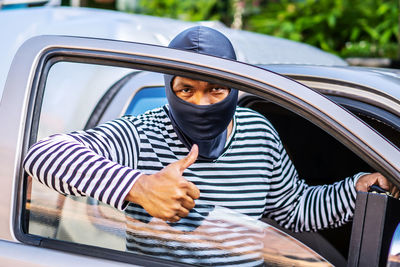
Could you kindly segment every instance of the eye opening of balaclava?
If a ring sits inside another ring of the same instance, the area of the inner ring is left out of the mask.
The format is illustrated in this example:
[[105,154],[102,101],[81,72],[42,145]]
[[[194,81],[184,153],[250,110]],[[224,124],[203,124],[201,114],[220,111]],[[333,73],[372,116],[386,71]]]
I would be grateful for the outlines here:
[[[172,89],[172,82],[175,76],[164,74],[167,100],[169,104],[169,116],[175,131],[182,142],[189,150],[193,144],[199,145],[199,159],[208,160],[213,160],[219,157],[223,152],[227,136],[227,128],[234,115],[236,109],[238,94],[237,89],[231,89],[228,95],[222,101],[208,105],[196,105],[188,102],[176,96]],[[236,56],[232,45],[228,38],[221,33],[211,28],[203,26],[197,26],[185,30],[176,36],[168,46],[174,48],[236,60]]]

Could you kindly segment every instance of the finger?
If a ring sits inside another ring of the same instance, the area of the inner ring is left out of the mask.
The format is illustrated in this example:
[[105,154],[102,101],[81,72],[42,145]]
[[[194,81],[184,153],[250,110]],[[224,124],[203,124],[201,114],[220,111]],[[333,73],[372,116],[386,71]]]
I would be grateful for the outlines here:
[[177,215],[178,216],[181,218],[188,216],[189,212],[189,210],[185,209],[187,208],[181,207],[182,208],[178,210]]
[[188,155],[182,159],[176,162],[177,166],[178,164],[181,172],[182,172],[196,161],[198,156],[198,146],[195,144],[194,144],[191,149]]
[[181,206],[190,211],[192,209],[195,207],[195,203],[193,199],[194,198],[192,198],[188,196],[186,196],[182,201]]
[[188,187],[189,187],[187,191],[188,196],[189,196],[193,199],[198,199],[200,196],[200,192],[196,185],[191,182],[188,182]]
[[393,194],[395,193],[396,189],[396,187],[391,183],[390,182],[389,190],[388,190],[390,194],[394,195]]
[[392,186],[390,192],[391,195],[394,196],[399,192],[399,189],[397,188],[398,187],[392,184]]
[[172,222],[176,222],[180,220],[181,218],[177,215],[173,216],[173,217],[166,220],[166,221],[170,222],[174,223]]

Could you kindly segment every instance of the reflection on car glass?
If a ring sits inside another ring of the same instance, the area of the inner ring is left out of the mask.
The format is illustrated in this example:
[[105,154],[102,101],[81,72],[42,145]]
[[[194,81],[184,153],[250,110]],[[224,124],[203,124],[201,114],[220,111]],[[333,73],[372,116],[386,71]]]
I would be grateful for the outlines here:
[[155,255],[167,259],[191,264],[221,266],[231,265],[236,266],[315,266],[331,266],[328,262],[303,244],[270,225],[223,207],[206,204],[197,204],[188,216],[175,223],[168,223],[156,218],[151,217],[139,207],[129,207],[129,216],[127,216],[127,249],[132,252],[150,255]]
[[160,86],[161,87],[147,87],[143,88],[136,93],[125,112],[125,115],[131,115],[136,116],[142,114],[148,110],[159,107],[164,106],[167,102],[165,92],[165,88]]
[[391,242],[387,264],[388,267],[396,267],[400,266],[400,224],[399,224],[396,229]]

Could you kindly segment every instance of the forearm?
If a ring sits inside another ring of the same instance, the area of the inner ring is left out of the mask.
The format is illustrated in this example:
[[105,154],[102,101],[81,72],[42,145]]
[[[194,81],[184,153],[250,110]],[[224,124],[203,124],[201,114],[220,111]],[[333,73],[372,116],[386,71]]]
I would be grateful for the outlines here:
[[130,162],[134,166],[132,154],[124,151],[138,151],[133,147],[111,147],[122,143],[123,138],[112,134],[112,126],[121,121],[115,121],[86,132],[79,132],[67,135],[65,134],[52,136],[41,141],[31,147],[28,152],[24,162],[24,167],[28,174],[40,182],[57,191],[63,194],[83,196],[90,196],[115,207],[122,210],[128,203],[124,200],[139,173],[138,171],[133,169],[131,165],[125,165]]
[[311,187],[305,186],[300,194],[298,200],[287,206],[286,214],[282,213],[280,224],[295,231],[313,231],[340,226],[348,222],[353,218],[355,205],[356,193],[354,182],[361,173],[354,176],[333,184],[332,185],[314,186]]

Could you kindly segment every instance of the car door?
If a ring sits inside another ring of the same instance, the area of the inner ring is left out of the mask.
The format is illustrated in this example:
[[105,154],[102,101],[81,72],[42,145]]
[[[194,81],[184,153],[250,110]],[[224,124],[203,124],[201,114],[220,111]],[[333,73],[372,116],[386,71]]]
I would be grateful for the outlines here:
[[[400,153],[398,149],[353,115],[320,94],[294,81],[277,74],[243,63],[157,46],[108,40],[57,36],[42,36],[33,38],[21,47],[12,64],[4,91],[0,108],[0,123],[7,126],[7,131],[2,131],[1,146],[1,177],[3,193],[0,197],[2,210],[0,235],[2,239],[37,246],[119,261],[148,265],[153,264],[173,264],[157,257],[135,256],[115,250],[123,250],[122,235],[120,225],[124,223],[124,216],[111,210],[108,206],[100,205],[91,210],[92,200],[61,199],[50,193],[45,199],[49,202],[41,203],[47,210],[36,210],[36,215],[31,213],[30,207],[35,204],[31,194],[47,194],[45,190],[38,185],[34,185],[21,168],[23,158],[29,146],[40,138],[59,132],[67,132],[84,128],[100,97],[105,97],[104,92],[116,82],[128,76],[144,70],[185,76],[220,83],[255,95],[272,102],[303,117],[332,136],[356,154],[374,169],[382,173],[396,184],[400,186]],[[78,221],[82,218],[74,218],[80,208],[92,216],[88,219],[95,217],[109,218],[103,223],[91,222],[95,227],[95,233],[101,227],[105,237],[94,241],[88,240],[82,244],[73,243],[74,238],[85,240],[84,235],[90,233],[68,229],[72,219]],[[81,91],[62,83],[71,80],[68,70],[83,74],[73,79],[80,84],[90,84],[89,89]],[[53,214],[51,218],[32,218],[41,212]],[[72,202],[79,203],[68,212],[58,207],[68,207]],[[62,95],[58,90],[64,86],[68,89]],[[89,65],[90,72],[79,71]],[[55,89],[49,94],[46,90],[51,87]],[[101,68],[91,69],[93,65]],[[34,224],[26,223],[32,219]],[[75,112],[69,113],[70,108]]]

